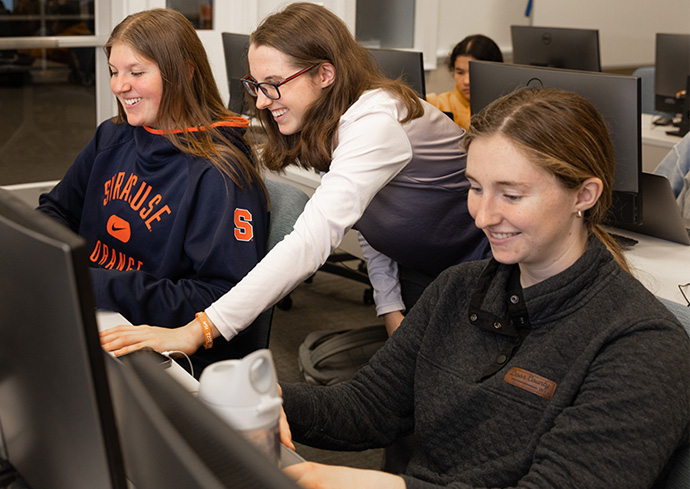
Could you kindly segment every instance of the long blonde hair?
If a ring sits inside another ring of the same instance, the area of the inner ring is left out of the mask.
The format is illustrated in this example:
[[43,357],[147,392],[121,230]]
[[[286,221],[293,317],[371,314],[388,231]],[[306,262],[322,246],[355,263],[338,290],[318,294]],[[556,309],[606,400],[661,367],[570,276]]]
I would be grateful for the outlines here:
[[250,44],[256,46],[269,46],[291,57],[297,69],[328,62],[335,67],[335,82],[326,88],[305,115],[303,128],[299,133],[289,136],[282,135],[268,110],[258,110],[258,116],[267,132],[268,140],[262,150],[262,162],[271,170],[282,169],[298,160],[300,165],[326,172],[330,165],[332,151],[337,145],[337,131],[340,118],[351,105],[367,90],[375,88],[384,88],[400,99],[406,107],[407,112],[401,123],[420,117],[423,113],[423,106],[413,90],[400,81],[387,79],[379,70],[369,52],[354,39],[344,22],[325,7],[305,2],[290,4],[283,10],[264,19],[250,37]]
[[593,177],[600,179],[603,184],[603,191],[595,205],[584,213],[583,218],[588,233],[594,233],[609,249],[620,266],[630,273],[629,268],[620,247],[602,227],[611,203],[615,167],[613,150],[606,124],[594,106],[585,98],[573,93],[555,89],[541,89],[525,88],[507,95],[495,101],[473,117],[465,142],[466,149],[478,137],[500,135],[510,140],[524,152],[530,160],[554,176],[566,189],[577,189],[586,180]]
[[[109,59],[114,44],[121,43],[127,45],[144,58],[156,63],[161,73],[163,85],[163,91],[157,117],[158,127],[163,135],[182,152],[207,159],[241,188],[256,182],[263,187],[263,181],[250,159],[249,145],[244,138],[231,140],[217,127],[232,122],[241,124],[246,122],[224,106],[210,67],[205,50],[193,26],[181,13],[167,9],[152,9],[129,15],[114,28],[103,50]],[[118,123],[127,122],[126,112],[118,99],[118,115],[114,120]]]

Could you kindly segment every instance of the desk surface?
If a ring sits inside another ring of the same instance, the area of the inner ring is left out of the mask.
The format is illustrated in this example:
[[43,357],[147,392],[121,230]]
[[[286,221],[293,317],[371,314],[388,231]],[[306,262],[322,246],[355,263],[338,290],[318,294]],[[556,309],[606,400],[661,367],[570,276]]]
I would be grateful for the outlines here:
[[[170,375],[182,385],[185,389],[194,394],[198,393],[198,381],[176,362],[172,361],[170,365],[166,370]],[[119,313],[103,310],[98,310],[96,314],[99,330],[102,331],[118,325],[127,325],[132,324]]]
[[651,123],[654,117],[652,114],[642,114],[641,123],[641,139],[642,161],[643,171],[652,173],[657,166],[670,150],[681,138],[677,136],[668,135],[665,131],[674,130],[673,126],[656,126]]
[[686,303],[677,285],[690,282],[690,247],[680,244],[616,228],[610,228],[611,232],[636,239],[638,243],[626,250],[625,255],[631,267],[636,278],[648,288],[653,294],[684,305]]
[[665,132],[676,130],[672,125],[666,126],[656,126],[651,122],[654,120],[655,116],[651,114],[642,114],[641,119],[641,136],[643,144],[649,144],[669,149],[675,145],[681,138],[677,136],[669,135]]

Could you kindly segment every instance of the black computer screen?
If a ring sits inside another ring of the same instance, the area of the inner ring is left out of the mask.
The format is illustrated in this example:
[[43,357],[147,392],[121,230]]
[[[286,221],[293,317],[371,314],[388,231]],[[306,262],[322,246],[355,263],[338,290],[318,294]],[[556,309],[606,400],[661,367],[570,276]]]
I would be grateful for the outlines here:
[[196,397],[188,392],[153,359],[144,354],[132,356],[126,363],[109,357],[107,363],[116,415],[120,429],[125,460],[131,480],[136,489],[234,488],[297,489],[297,485],[272,462]]
[[424,71],[423,60],[423,53],[415,51],[391,49],[373,48],[369,48],[369,51],[373,56],[384,75],[394,79],[401,78],[415,91],[419,97],[424,99],[426,96]]
[[105,488],[126,489],[126,481],[95,316],[85,243],[81,238],[48,217],[32,209],[5,190],[0,189],[0,421],[8,461],[32,489]]
[[246,93],[240,80],[248,74],[248,65],[247,54],[249,46],[249,35],[231,33],[223,32],[222,37],[227,76],[229,87],[229,101],[228,108],[238,114],[248,114],[248,109]]
[[657,33],[655,49],[655,109],[661,112],[682,113],[684,100],[679,93],[686,90],[690,75],[690,34],[673,34]]
[[517,64],[587,71],[601,71],[599,37],[598,29],[591,29],[563,28],[511,25],[511,35],[513,51],[513,63]]
[[292,481],[206,406],[190,394],[157,363],[146,365],[147,354],[134,355],[128,364],[109,355],[100,345],[85,244],[83,239],[47,216],[31,208],[4,189],[0,189],[0,458],[3,482],[9,465],[30,489],[115,489],[259,487],[270,489],[298,487]]
[[642,197],[639,188],[639,180],[642,169],[641,160],[641,134],[640,81],[638,77],[550,68],[543,68],[479,61],[470,61],[470,75],[472,82],[471,112],[475,114],[496,99],[516,89],[525,87],[554,88],[575,92],[587,99],[595,106],[608,125],[615,157],[614,202],[611,219],[615,222],[639,223],[641,219]]

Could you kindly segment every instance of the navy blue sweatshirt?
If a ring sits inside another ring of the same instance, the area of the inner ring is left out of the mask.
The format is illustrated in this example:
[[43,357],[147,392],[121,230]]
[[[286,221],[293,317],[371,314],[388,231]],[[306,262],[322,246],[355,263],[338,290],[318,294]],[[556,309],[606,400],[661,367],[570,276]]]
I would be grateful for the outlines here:
[[[268,222],[266,198],[257,185],[248,186],[243,191],[205,159],[182,153],[159,131],[106,121],[99,126],[93,138],[78,156],[60,183],[50,193],[41,195],[39,209],[63,223],[86,240],[90,256],[95,299],[97,307],[119,312],[134,324],[149,324],[170,327],[183,325],[236,284],[264,256]],[[242,137],[247,121],[236,117],[219,124],[223,133],[250,157],[250,152]]]

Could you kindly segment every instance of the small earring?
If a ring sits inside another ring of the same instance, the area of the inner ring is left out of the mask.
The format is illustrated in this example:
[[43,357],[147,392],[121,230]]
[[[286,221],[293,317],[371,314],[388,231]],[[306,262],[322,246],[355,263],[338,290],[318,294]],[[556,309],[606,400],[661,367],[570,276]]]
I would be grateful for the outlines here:
[[581,210],[577,210],[577,214],[576,214],[578,218],[582,218],[583,216],[582,212]]

